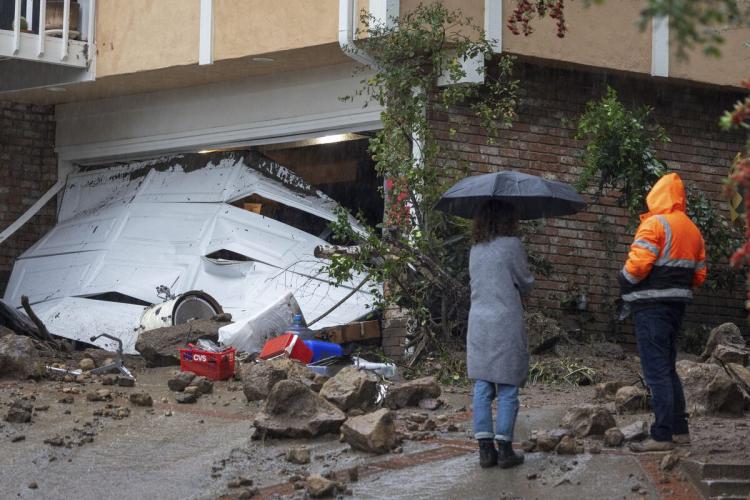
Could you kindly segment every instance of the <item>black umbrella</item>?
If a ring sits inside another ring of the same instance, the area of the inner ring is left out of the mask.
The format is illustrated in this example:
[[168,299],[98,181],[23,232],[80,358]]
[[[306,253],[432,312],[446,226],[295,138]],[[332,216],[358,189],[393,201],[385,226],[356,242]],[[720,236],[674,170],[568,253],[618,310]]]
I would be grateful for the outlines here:
[[536,176],[512,171],[505,171],[464,178],[446,191],[437,204],[436,208],[449,214],[471,219],[478,209],[487,201],[494,199],[512,204],[516,208],[519,219],[535,219],[573,214],[585,208],[586,204],[580,195],[569,185],[558,181],[547,180]]

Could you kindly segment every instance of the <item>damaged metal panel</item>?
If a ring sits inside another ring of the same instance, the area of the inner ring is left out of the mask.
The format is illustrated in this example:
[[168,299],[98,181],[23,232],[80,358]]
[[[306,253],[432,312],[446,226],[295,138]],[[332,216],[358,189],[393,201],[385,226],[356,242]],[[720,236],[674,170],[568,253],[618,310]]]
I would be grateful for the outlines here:
[[[307,318],[314,318],[348,294],[353,284],[336,288],[320,270],[323,262],[312,255],[315,247],[326,242],[315,235],[268,217],[227,204],[254,194],[329,221],[335,219],[334,202],[283,167],[255,153],[249,155],[229,154],[207,158],[202,155],[189,155],[123,165],[70,176],[62,203],[60,223],[17,260],[4,299],[19,306],[21,294],[28,295],[51,331],[67,336],[78,330],[92,334],[105,332],[96,329],[106,326],[119,337],[138,325],[130,324],[133,307],[83,298],[114,292],[147,303],[160,303],[155,287],[165,285],[176,295],[189,290],[203,290],[215,297],[225,310],[238,318],[251,315],[291,290]],[[367,314],[371,296],[360,290],[321,323],[320,327],[351,321]],[[101,316],[99,324],[88,314],[61,314],[61,299],[71,309],[88,308]]]

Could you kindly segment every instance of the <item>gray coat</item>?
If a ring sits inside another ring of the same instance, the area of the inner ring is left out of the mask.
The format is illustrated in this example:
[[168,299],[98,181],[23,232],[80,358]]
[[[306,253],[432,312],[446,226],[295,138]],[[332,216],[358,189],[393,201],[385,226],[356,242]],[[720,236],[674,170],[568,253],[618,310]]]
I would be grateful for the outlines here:
[[530,293],[534,280],[528,266],[526,253],[521,241],[515,237],[498,237],[490,242],[473,245],[470,254],[471,307],[469,312],[467,343],[467,365],[469,378],[504,384],[521,386],[527,378],[529,362],[528,341],[525,329],[521,296]]

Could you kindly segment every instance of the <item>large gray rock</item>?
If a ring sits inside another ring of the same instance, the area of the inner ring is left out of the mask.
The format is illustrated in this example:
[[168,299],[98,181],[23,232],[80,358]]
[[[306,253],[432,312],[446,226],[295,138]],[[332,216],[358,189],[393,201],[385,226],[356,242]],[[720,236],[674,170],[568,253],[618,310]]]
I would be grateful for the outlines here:
[[353,366],[344,368],[333,377],[326,381],[320,391],[320,395],[334,404],[343,411],[347,411],[353,409],[360,409],[364,410],[371,407],[375,404],[378,392],[378,378],[373,374],[367,371],[362,371]]
[[26,423],[31,422],[32,416],[33,405],[26,401],[17,398],[10,406],[10,408],[4,418],[5,421],[12,423]]
[[714,360],[724,364],[732,363],[739,364],[743,366],[747,364],[749,354],[750,350],[730,345],[720,344],[715,347],[712,353],[711,358]]
[[244,365],[240,374],[243,384],[243,391],[248,401],[254,401],[266,399],[275,385],[282,380],[289,379],[302,380],[307,381],[310,376],[315,377],[313,373],[301,364],[286,358],[281,358],[268,361],[261,361]]
[[176,371],[168,381],[167,384],[169,389],[176,392],[181,392],[192,383],[196,376],[194,373],[190,372]]
[[615,395],[615,405],[616,411],[620,414],[639,413],[649,409],[648,395],[645,390],[634,386],[626,386],[619,389]]
[[43,367],[39,361],[37,355],[37,351],[31,338],[13,334],[8,334],[0,338],[0,376],[8,375],[20,378],[34,377],[42,375]]
[[218,329],[227,324],[226,322],[220,322],[209,320],[195,320],[185,324],[151,330],[140,333],[135,348],[144,358],[150,367],[180,365],[178,348],[186,348],[188,343],[196,343],[200,339],[207,339],[218,342]]
[[676,363],[677,372],[682,381],[687,405],[687,411],[695,415],[713,415],[742,416],[744,407],[744,401],[742,393],[734,380],[730,378],[721,366],[710,363],[696,363],[685,359]]
[[605,406],[585,404],[570,408],[563,418],[561,426],[571,430],[576,437],[584,437],[594,435],[603,435],[609,429],[616,426],[615,420]]
[[616,394],[619,389],[628,385],[628,383],[621,381],[609,381],[607,382],[599,383],[594,386],[596,399],[606,401],[615,399]]
[[385,453],[396,447],[397,442],[397,438],[393,414],[387,409],[383,408],[372,413],[356,417],[349,418],[344,424],[341,429],[345,441],[350,444],[353,448],[367,452],[380,454]]
[[730,322],[719,325],[710,332],[705,348],[700,358],[704,361],[708,359],[718,345],[728,345],[740,348],[745,348],[746,344],[739,328],[733,323]]
[[391,409],[398,409],[408,407],[414,407],[418,406],[421,400],[431,398],[438,398],[441,393],[440,387],[434,377],[426,377],[403,383],[391,385],[388,389],[385,400],[385,406]]
[[328,433],[337,432],[346,419],[346,414],[307,387],[303,382],[295,380],[281,380],[273,387],[266,401],[265,408],[256,417],[254,423],[256,430],[256,436],[300,438],[312,437]]
[[746,395],[750,395],[750,370],[741,365],[734,363],[728,363],[726,369],[727,367],[727,372],[734,380],[744,391]]
[[609,447],[617,447],[621,446],[624,440],[624,436],[621,430],[615,427],[607,430],[604,435],[604,444]]
[[536,432],[535,437],[536,447],[538,451],[547,452],[553,451],[557,446],[563,437],[567,436],[570,431],[566,429],[555,429],[553,430],[545,430]]

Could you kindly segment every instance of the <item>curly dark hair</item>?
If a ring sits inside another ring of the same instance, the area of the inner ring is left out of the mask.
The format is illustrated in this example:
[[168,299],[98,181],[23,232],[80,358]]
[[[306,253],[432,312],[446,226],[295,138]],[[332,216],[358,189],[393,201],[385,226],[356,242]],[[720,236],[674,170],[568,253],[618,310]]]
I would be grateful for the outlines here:
[[497,200],[491,200],[482,205],[474,216],[473,231],[472,239],[474,244],[482,243],[491,241],[497,237],[504,236],[514,236],[517,231],[518,221],[516,209],[511,204]]

